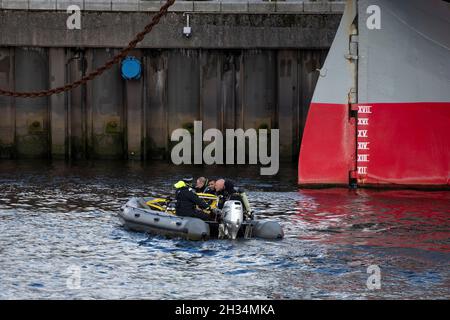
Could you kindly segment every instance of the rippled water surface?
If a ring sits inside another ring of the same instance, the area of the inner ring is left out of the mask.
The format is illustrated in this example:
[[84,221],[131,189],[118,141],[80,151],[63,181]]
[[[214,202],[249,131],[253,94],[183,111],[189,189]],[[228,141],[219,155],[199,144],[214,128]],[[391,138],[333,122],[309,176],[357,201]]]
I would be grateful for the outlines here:
[[[443,191],[395,191],[331,189],[315,190],[299,190],[296,185],[296,168],[283,168],[275,178],[260,177],[258,168],[175,167],[162,163],[151,164],[98,162],[78,164],[0,161],[0,299],[141,299],[175,299],[179,298],[206,299],[353,299],[450,298],[450,193]],[[255,240],[191,242],[178,239],[168,239],[125,230],[117,217],[118,208],[132,196],[157,195],[172,192],[171,184],[187,173],[198,175],[229,177],[246,189],[257,216],[280,221],[287,237],[280,241]],[[366,286],[368,265],[378,265],[381,271],[381,290],[369,290]],[[79,272],[80,288],[76,286]]]

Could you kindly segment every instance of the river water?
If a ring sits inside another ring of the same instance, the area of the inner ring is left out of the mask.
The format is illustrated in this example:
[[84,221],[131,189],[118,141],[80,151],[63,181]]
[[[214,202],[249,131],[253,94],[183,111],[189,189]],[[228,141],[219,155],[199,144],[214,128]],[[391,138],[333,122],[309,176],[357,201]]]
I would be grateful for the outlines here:
[[[27,161],[0,161],[0,299],[269,299],[411,299],[415,298],[450,299],[450,192],[443,191],[322,189],[318,190],[299,190],[296,184],[296,167],[283,167],[278,176],[271,178],[259,176],[259,167],[177,167],[162,163],[85,162],[74,164]],[[280,221],[287,237],[280,241],[253,240],[192,242],[178,239],[170,239],[124,230],[117,216],[118,210],[131,196],[158,195],[173,191],[171,185],[186,174],[229,177],[246,190],[257,217]],[[368,278],[378,273],[367,273],[368,266],[379,271],[379,290],[367,284]]]

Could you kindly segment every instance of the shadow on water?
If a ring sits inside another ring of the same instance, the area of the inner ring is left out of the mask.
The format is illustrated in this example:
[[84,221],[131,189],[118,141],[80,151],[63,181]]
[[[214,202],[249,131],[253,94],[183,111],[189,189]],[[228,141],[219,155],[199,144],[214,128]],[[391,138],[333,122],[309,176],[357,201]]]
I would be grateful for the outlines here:
[[[337,189],[299,190],[296,185],[296,167],[284,166],[278,175],[270,178],[259,175],[259,167],[177,167],[164,163],[84,162],[69,164],[62,162],[0,161],[0,298],[55,299],[130,298],[173,299],[179,298],[208,299],[242,299],[246,298],[303,299],[449,298],[450,196],[448,192],[357,190]],[[125,230],[116,216],[119,208],[130,196],[159,195],[173,192],[172,183],[186,175],[230,178],[248,191],[250,201],[258,217],[280,221],[287,237],[281,241],[256,240],[191,242],[179,239],[168,239]],[[378,265],[381,270],[381,290],[369,290],[366,285],[369,265]],[[73,270],[79,270],[79,290],[69,286],[77,274]]]

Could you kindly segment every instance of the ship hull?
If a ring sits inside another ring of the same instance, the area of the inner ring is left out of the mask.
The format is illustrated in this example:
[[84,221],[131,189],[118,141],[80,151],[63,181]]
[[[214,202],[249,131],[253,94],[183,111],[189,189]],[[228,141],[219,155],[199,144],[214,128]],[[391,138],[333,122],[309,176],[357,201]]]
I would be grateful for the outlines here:
[[[419,187],[448,188],[450,184],[450,39],[444,30],[450,30],[450,5],[440,0],[423,1],[419,0],[404,1],[372,0],[349,1],[334,41],[321,72],[308,115],[300,151],[298,183],[305,186],[340,185],[354,185],[372,187]],[[367,22],[376,5],[379,10],[380,28],[369,29]]]

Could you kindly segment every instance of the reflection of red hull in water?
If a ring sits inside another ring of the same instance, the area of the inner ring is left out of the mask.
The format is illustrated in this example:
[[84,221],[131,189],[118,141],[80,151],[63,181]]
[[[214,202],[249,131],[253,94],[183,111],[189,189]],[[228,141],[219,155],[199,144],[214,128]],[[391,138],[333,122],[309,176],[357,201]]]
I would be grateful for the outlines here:
[[[318,241],[335,245],[364,245],[380,247],[403,248],[411,248],[450,253],[450,245],[448,241],[448,231],[445,227],[450,221],[448,204],[450,196],[447,191],[385,190],[387,191],[334,189],[316,190],[303,189],[299,193],[301,200],[297,203],[298,213],[290,217],[293,223],[300,223],[303,231],[298,235],[300,239],[308,241]],[[431,207],[430,202],[434,203]]]
[[[321,73],[311,105],[303,136],[299,160],[299,184],[304,185],[330,184],[347,186],[353,179],[358,185],[385,186],[427,186],[448,187],[450,183],[450,39],[445,31],[450,29],[450,5],[440,0],[424,1],[419,0],[403,1],[376,0],[372,1],[361,0],[357,2],[349,1],[334,42]],[[374,4],[380,8],[382,28],[378,30],[370,30],[366,28],[367,7]],[[352,24],[358,11],[358,25]],[[358,49],[348,49],[356,44]]]

